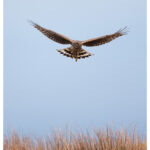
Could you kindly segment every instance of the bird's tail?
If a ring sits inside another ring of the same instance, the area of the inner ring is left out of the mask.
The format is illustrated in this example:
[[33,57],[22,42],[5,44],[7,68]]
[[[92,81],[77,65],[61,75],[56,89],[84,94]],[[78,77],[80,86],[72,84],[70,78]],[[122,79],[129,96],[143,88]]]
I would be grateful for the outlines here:
[[72,47],[68,47],[68,48],[61,49],[57,49],[58,52],[63,55],[68,57],[72,57],[72,49],[73,51]]
[[95,55],[91,53],[86,51],[87,50],[82,49],[80,53],[79,51],[78,58],[78,59],[82,58],[86,58],[90,56]]
[[77,54],[73,54],[73,47],[69,47],[67,48],[57,50],[59,53],[63,55],[68,57],[75,58],[77,62],[78,58],[79,59],[88,57],[94,55],[88,52],[83,49],[78,53]]

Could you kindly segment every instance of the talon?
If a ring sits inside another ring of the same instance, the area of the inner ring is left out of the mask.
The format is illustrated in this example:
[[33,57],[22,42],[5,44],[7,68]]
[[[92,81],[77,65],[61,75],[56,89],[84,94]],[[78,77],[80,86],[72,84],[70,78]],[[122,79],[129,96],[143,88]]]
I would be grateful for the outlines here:
[[75,58],[73,56],[72,54],[72,58]]
[[76,63],[78,59],[76,56]]

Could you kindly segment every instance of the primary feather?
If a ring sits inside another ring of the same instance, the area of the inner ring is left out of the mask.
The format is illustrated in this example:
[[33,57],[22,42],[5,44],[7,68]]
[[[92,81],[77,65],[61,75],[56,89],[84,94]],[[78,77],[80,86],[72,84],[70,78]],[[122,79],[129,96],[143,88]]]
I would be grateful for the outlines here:
[[55,32],[51,30],[49,30],[45,28],[44,28],[37,24],[31,21],[30,21],[34,27],[44,34],[46,36],[52,40],[61,44],[71,44],[72,42],[72,40],[65,36]]
[[126,34],[127,34],[127,31],[125,31],[126,27],[125,28],[118,31],[113,34],[109,35],[101,36],[102,37],[93,38],[88,40],[82,41],[82,45],[86,46],[90,46],[88,47],[93,46],[98,46],[109,42],[117,38]]

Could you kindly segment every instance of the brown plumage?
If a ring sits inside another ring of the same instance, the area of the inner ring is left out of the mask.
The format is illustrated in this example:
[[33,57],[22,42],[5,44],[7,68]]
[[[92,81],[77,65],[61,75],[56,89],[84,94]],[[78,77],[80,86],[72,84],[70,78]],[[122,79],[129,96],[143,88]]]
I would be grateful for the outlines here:
[[76,61],[81,58],[85,58],[91,56],[92,54],[88,52],[83,49],[82,50],[82,46],[87,46],[89,47],[94,46],[98,46],[109,42],[117,38],[126,34],[127,34],[126,27],[123,29],[118,30],[118,31],[113,34],[103,36],[83,41],[72,40],[65,36],[48,29],[42,27],[35,23],[31,21],[32,25],[46,36],[52,40],[58,43],[63,44],[69,44],[72,46],[70,47],[58,50],[56,50],[65,56],[73,58],[77,59],[76,60]]

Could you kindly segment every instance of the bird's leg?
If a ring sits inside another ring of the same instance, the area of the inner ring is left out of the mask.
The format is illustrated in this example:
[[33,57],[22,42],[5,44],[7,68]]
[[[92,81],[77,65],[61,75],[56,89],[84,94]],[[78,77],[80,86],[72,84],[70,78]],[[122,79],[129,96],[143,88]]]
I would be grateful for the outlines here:
[[76,63],[78,59],[78,58],[77,56],[76,59]]
[[75,58],[74,55],[74,49],[72,49],[72,59]]
[[78,49],[76,53],[76,59],[75,57],[77,63],[77,60],[80,58],[78,57],[81,50],[82,49]]

